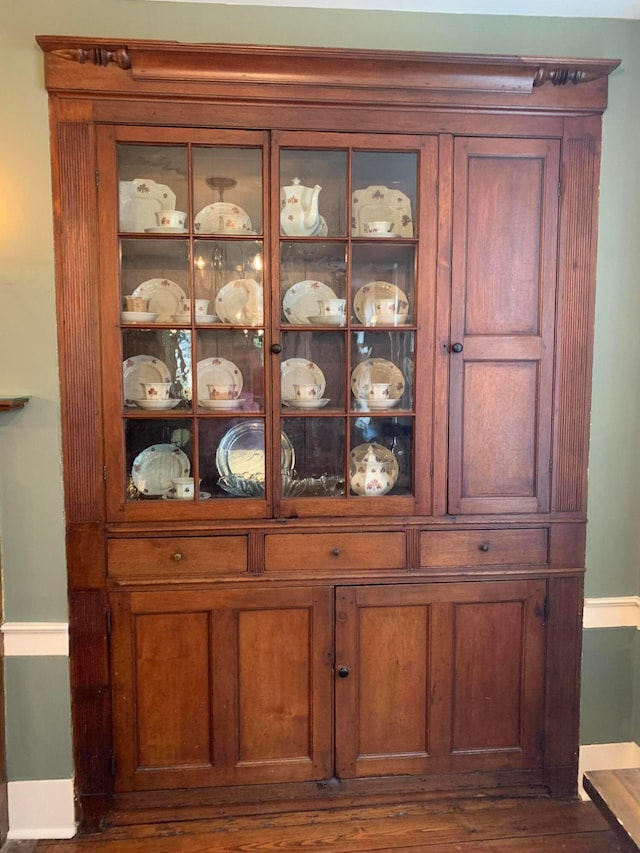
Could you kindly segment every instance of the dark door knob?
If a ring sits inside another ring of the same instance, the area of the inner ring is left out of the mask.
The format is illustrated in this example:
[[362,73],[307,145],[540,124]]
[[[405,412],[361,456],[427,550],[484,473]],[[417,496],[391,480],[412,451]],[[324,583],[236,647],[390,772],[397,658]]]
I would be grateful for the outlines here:
[[454,343],[451,347],[452,352],[457,353],[459,353],[463,351],[463,344],[458,342]]
[[343,665],[344,666],[339,666],[337,671],[340,678],[347,678],[349,674],[349,670],[348,667]]
[[275,343],[271,345],[271,352],[274,354],[278,354],[282,352],[282,348],[281,344],[277,343]]

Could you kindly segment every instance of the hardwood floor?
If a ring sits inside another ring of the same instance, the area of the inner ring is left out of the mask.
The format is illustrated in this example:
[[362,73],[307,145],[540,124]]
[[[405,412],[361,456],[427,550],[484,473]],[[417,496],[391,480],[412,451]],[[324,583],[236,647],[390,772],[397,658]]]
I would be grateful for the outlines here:
[[112,828],[99,835],[79,837],[65,841],[9,842],[0,853],[264,853],[268,851],[331,851],[335,853],[386,853],[401,851],[413,853],[568,853],[610,853],[620,851],[615,836],[592,802],[524,798],[514,799],[476,798],[478,799],[417,802],[392,805],[303,812]]

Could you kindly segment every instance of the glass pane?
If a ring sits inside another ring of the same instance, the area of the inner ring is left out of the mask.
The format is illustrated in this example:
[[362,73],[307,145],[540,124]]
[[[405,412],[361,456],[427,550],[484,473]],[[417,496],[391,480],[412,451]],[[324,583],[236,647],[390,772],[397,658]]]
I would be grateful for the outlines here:
[[139,324],[174,323],[176,315],[184,315],[189,298],[189,277],[188,242],[184,240],[154,239],[150,240],[122,239],[121,244],[121,266],[122,322]]
[[[211,493],[213,498],[230,497],[246,498],[251,497],[263,498],[265,494],[265,474],[266,470],[264,428],[263,420],[216,418],[202,418],[199,423],[199,467],[202,478],[202,488]],[[292,443],[283,431],[281,437],[281,466],[283,478],[290,476],[295,464],[295,455]]]
[[372,411],[388,411],[395,408],[412,410],[413,405],[414,331],[404,331],[384,331],[356,332],[352,334],[350,390],[353,410]]
[[200,234],[215,233],[238,234],[261,234],[263,229],[262,150],[258,148],[249,148],[225,146],[194,146],[193,154],[194,231]]
[[281,394],[283,406],[300,410],[311,411],[327,407],[332,410],[345,411],[345,388],[346,342],[344,333],[330,331],[296,331],[290,330],[282,333]]
[[374,497],[386,494],[399,495],[412,493],[413,419],[398,417],[367,417],[361,416],[352,422],[349,476],[350,493],[355,495]]
[[230,240],[197,240],[194,245],[194,292],[196,297],[210,301],[207,307],[209,316],[206,322],[218,322],[246,326],[260,326],[264,324],[263,261],[263,241],[240,239]]
[[187,153],[186,146],[120,144],[117,149],[119,188],[119,231],[127,232],[180,233],[188,228],[187,214],[188,208]]
[[150,411],[191,408],[192,390],[191,347],[191,332],[187,330],[171,329],[134,329],[123,329],[122,341],[123,351],[123,403],[125,407]]
[[413,237],[417,235],[414,219],[417,209],[417,152],[358,151],[353,153],[352,170],[352,236],[375,239],[387,237]]
[[125,468],[127,476],[126,495],[128,500],[148,500],[173,499],[176,495],[176,481],[193,476],[192,467],[192,441],[191,422],[187,420],[146,418],[147,419],[126,419],[125,424],[125,447],[126,459]]
[[264,388],[263,331],[254,329],[233,330],[229,329],[199,330],[197,336],[197,365],[196,374],[198,406],[202,410],[216,414],[228,414],[232,412],[256,412],[264,410]]
[[413,323],[415,316],[415,246],[411,245],[393,244],[387,241],[381,244],[364,243],[353,245],[351,275],[352,307],[352,322],[368,326],[399,326]]
[[340,418],[330,418],[309,417],[301,418],[285,417],[282,422],[283,433],[287,436],[293,447],[295,455],[295,470],[292,477],[283,487],[283,496],[328,496],[344,493],[345,435],[345,421]]
[[344,325],[346,321],[345,311],[346,301],[346,245],[341,243],[311,242],[282,242],[281,248],[280,284],[282,319],[291,325]]
[[347,231],[346,179],[347,169],[347,152],[338,150],[282,149],[280,153],[281,206],[280,221],[281,234],[286,236],[307,237],[346,236]]

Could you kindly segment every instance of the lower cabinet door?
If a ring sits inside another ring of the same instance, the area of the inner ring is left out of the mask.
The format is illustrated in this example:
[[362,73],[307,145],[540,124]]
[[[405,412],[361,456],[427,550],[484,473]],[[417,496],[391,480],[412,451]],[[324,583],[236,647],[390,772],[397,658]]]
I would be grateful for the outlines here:
[[182,591],[116,592],[111,595],[114,735],[116,762],[116,791],[131,791],[322,779],[333,775],[332,730],[332,641],[333,591],[327,587],[270,590],[241,589]]
[[388,586],[341,587],[336,592],[336,773],[340,778],[369,776],[534,768],[541,765],[544,688],[544,615],[545,581],[524,581],[445,583]]

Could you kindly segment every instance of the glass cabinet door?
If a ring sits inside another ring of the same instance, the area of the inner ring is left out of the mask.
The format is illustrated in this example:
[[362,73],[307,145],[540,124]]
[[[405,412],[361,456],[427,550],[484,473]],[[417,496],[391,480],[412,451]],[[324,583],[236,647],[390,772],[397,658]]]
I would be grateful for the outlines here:
[[[418,301],[432,299],[433,267],[421,269],[419,254],[421,191],[434,181],[434,148],[426,157],[421,139],[383,140],[369,139],[370,150],[363,150],[360,138],[332,146],[335,137],[325,136],[326,147],[305,147],[287,146],[286,134],[282,134],[278,165],[280,179],[278,277],[281,352],[280,401],[282,434],[293,448],[296,468],[282,473],[280,498],[283,514],[410,512],[422,498],[423,458],[417,459],[415,450],[417,422],[416,379],[427,365],[417,366]],[[423,232],[432,237],[429,256],[435,258],[435,196]],[[341,508],[328,501],[323,498],[341,499]]]
[[104,275],[119,282],[119,305],[108,305],[104,313],[119,329],[119,343],[107,350],[112,366],[122,377],[119,393],[106,382],[107,411],[122,412],[107,441],[109,469],[124,471],[123,479],[108,485],[111,509],[135,518],[180,514],[237,515],[238,497],[247,498],[247,515],[265,515],[265,480],[268,466],[265,439],[266,426],[264,337],[267,298],[264,284],[265,138],[263,134],[217,134],[193,132],[174,132],[174,142],[145,142],[146,131],[119,129],[115,147],[116,221],[112,238],[118,248],[117,259]]
[[123,377],[104,384],[105,409],[121,413],[106,424],[107,491],[111,517],[264,517],[281,514],[406,514],[423,505],[429,481],[431,345],[418,347],[419,326],[432,324],[435,274],[435,197],[426,203],[423,196],[435,183],[435,142],[413,137],[366,137],[330,134],[281,134],[273,140],[259,132],[173,130],[165,144],[159,144],[153,129],[117,128],[110,147],[102,144],[101,168],[113,176],[111,193],[104,189],[105,209],[117,210],[117,216],[102,215],[102,240],[110,247],[102,271],[105,295],[102,320],[117,333],[105,336],[106,375]]

